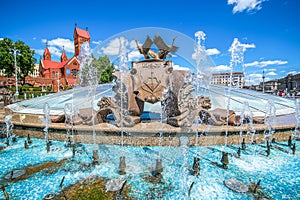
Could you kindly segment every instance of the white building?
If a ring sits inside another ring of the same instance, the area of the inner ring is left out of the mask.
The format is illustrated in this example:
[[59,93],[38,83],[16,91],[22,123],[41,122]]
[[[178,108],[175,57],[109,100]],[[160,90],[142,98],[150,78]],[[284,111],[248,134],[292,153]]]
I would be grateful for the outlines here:
[[[228,86],[230,83],[230,73],[228,72],[224,73],[218,73],[212,74],[211,84],[220,85]],[[241,72],[233,72],[232,74],[232,78],[233,86],[239,86],[237,87],[243,88],[244,86],[244,74]]]
[[30,76],[34,78],[38,77],[39,75],[39,64],[34,64],[34,68],[33,72],[28,74]]

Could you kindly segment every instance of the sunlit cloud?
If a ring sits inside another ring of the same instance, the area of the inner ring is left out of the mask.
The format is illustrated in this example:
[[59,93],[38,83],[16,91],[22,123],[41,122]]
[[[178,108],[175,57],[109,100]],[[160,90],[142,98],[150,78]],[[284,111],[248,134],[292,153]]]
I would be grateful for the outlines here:
[[[111,40],[106,47],[102,47],[101,49],[103,53],[103,54],[108,55],[118,55],[120,51],[120,39],[122,38],[115,38]],[[129,45],[128,44],[128,40],[125,39],[125,46]]]
[[133,61],[141,59],[143,56],[138,50],[134,50],[128,53],[128,59],[129,61]]
[[247,77],[247,83],[251,85],[255,85],[259,84],[262,80],[262,74],[254,73],[252,74],[248,74]]
[[272,71],[268,73],[267,72],[266,76],[277,76],[277,74],[273,71]]
[[120,49],[120,40],[122,39],[125,41],[124,44],[127,52],[128,60],[128,61],[132,61],[141,59],[143,56],[139,51],[136,46],[136,42],[133,40],[129,41],[126,39],[121,37],[121,38],[115,38],[110,41],[106,46],[101,48],[102,53],[109,56],[114,56],[119,55]]
[[239,44],[245,49],[252,48],[256,48],[255,44],[251,43],[253,44]]
[[235,13],[240,12],[246,11],[249,12],[255,12],[261,9],[262,8],[261,5],[264,1],[265,0],[229,0],[227,1],[228,5],[234,5],[232,12],[235,14]]
[[44,49],[34,49],[35,54],[42,56],[44,52]]
[[74,53],[74,45],[73,41],[72,41],[68,39],[61,38],[57,38],[52,40],[47,40],[49,48],[50,47],[54,47],[58,49],[58,48],[61,49],[59,48],[64,48],[65,51],[70,53]]
[[255,61],[251,63],[247,63],[246,62],[245,67],[257,67],[261,68],[264,67],[271,65],[283,65],[288,63],[287,61],[275,60],[271,60],[267,61]]
[[98,45],[102,43],[102,41],[98,40],[100,41],[92,41],[92,44],[94,44]]
[[54,46],[49,46],[48,48],[52,56],[53,55],[58,57],[61,56],[61,50]]
[[210,69],[213,73],[216,72],[225,71],[229,71],[231,68],[229,66],[225,65],[218,65],[220,66],[211,67]]
[[220,51],[219,50],[215,48],[210,48],[212,49],[207,49],[206,52],[207,55],[211,56],[212,55],[216,55],[220,54]]
[[286,74],[288,75],[294,75],[298,73],[297,71],[291,71]]
[[188,71],[191,70],[187,67],[183,67],[179,65],[173,65],[173,70],[181,70]]

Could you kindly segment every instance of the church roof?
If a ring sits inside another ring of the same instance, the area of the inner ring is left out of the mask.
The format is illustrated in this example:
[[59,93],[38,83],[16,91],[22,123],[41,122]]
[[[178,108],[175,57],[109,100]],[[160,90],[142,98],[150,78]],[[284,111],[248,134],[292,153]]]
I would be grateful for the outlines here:
[[87,30],[83,30],[77,27],[75,27],[75,32],[80,36],[86,38],[90,38],[90,36]]
[[41,63],[44,69],[48,69],[53,68],[51,69],[56,68],[62,68],[68,61],[69,60],[62,61],[64,62],[59,62],[48,60],[41,60]]

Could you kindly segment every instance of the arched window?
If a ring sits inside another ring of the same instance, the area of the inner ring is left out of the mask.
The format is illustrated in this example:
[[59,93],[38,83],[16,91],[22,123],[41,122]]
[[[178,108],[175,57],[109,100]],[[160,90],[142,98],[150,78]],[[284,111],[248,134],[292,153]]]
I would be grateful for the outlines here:
[[66,68],[66,75],[70,75],[70,73],[71,73],[69,68]]
[[52,75],[53,78],[55,76],[55,72],[53,70]]

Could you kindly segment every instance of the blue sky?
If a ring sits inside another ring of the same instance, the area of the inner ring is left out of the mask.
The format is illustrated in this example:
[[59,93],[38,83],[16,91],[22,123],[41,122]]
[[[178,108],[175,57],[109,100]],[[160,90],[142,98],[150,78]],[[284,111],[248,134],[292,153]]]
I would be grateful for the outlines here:
[[45,1],[1,0],[0,38],[10,38],[15,41],[22,40],[37,52],[35,57],[39,58],[45,47],[45,41],[48,41],[54,59],[58,59],[56,55],[60,55],[63,44],[70,57],[73,51],[73,38],[74,24],[83,29],[87,26],[91,37],[91,48],[95,48],[98,44],[111,36],[130,29],[145,27],[160,27],[175,30],[193,38],[195,33],[200,30],[206,33],[205,46],[219,70],[227,69],[230,61],[230,54],[228,50],[234,38],[238,38],[241,43],[249,45],[244,54],[244,61],[249,83],[262,81],[262,70],[265,70],[266,80],[283,77],[290,73],[296,73],[300,72],[300,17],[300,1],[294,0],[196,0],[172,1],[168,0],[160,1],[143,1],[139,0],[119,1],[112,0],[108,1],[81,1],[75,0],[71,1],[43,0]]

